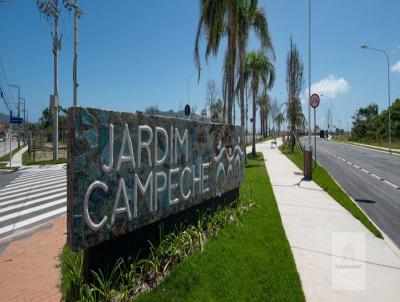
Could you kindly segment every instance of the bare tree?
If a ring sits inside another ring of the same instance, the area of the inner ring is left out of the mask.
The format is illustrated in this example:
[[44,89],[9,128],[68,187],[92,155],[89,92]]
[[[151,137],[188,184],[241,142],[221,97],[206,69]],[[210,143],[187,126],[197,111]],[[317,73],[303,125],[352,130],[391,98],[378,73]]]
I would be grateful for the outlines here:
[[292,152],[293,152],[295,144],[296,136],[298,128],[305,122],[302,119],[301,94],[304,84],[304,68],[301,57],[298,50],[296,45],[293,42],[291,37],[290,42],[290,49],[287,58],[287,75],[286,79],[288,95],[287,113],[287,117],[290,135]]
[[209,113],[211,116],[211,105],[217,100],[218,96],[218,90],[217,90],[215,81],[212,79],[210,79],[207,83],[206,102],[206,108],[205,108]]
[[145,109],[144,111],[146,114],[155,115],[159,114],[160,110],[159,112],[159,109],[157,105],[154,105],[150,106],[146,108]]

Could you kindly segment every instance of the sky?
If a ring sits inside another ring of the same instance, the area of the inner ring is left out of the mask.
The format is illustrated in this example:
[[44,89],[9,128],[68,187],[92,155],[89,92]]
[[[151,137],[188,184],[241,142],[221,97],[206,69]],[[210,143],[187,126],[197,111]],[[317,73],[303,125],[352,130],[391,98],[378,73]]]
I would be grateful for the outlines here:
[[[80,106],[131,112],[144,109],[151,105],[156,105],[162,110],[178,110],[188,103],[199,111],[205,106],[207,81],[213,79],[221,88],[222,66],[226,40],[222,41],[218,56],[204,60],[204,38],[202,44],[202,69],[200,81],[198,82],[193,52],[196,29],[199,17],[199,1],[195,0],[137,0],[97,1],[80,0],[79,3],[85,14],[79,19],[78,79],[79,83],[78,102]],[[360,48],[360,44],[365,43],[372,47],[386,50],[390,56],[391,99],[400,98],[400,24],[398,20],[400,1],[396,0],[313,0],[312,4],[311,91],[323,94],[320,106],[317,110],[317,124],[325,128],[328,107],[333,106],[333,125],[347,129],[351,124],[351,117],[358,108],[375,102],[382,111],[387,107],[387,64],[383,54]],[[49,27],[36,8],[34,0],[9,0],[0,6],[0,80],[3,86],[15,84],[21,85],[21,96],[25,98],[30,121],[36,121],[41,116],[41,112],[49,103],[49,97],[53,92],[53,65],[52,40]],[[290,36],[297,45],[303,60],[305,79],[303,112],[308,115],[306,100],[308,80],[308,0],[260,0],[260,4],[265,9],[275,50],[277,78],[270,95],[280,103],[286,102],[286,62]],[[59,103],[66,108],[72,105],[72,70],[73,46],[72,15],[64,12],[61,16],[62,47],[59,56]],[[257,49],[260,43],[252,33],[247,50]],[[11,87],[5,91],[16,101],[17,90]],[[5,105],[0,102],[0,112],[8,113]]]

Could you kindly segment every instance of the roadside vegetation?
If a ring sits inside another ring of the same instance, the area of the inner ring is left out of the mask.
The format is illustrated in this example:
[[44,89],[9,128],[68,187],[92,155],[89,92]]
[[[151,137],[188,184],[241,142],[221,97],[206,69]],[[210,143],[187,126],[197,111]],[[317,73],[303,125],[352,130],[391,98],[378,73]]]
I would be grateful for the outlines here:
[[31,155],[30,156],[28,151],[27,151],[23,153],[22,158],[22,165],[49,165],[66,163],[67,162],[66,158],[61,157],[56,161],[50,160],[52,159],[46,160],[41,160],[37,161],[37,160],[34,161]]
[[55,161],[51,159],[45,160],[34,161],[32,157],[33,156],[30,156],[28,151],[25,151],[23,155],[22,153],[22,165],[26,166],[37,165],[46,165],[65,164],[67,161],[67,159],[63,157],[61,157],[57,160]]
[[[8,153],[6,154],[1,157],[0,156],[0,161],[9,161],[10,159],[10,153]],[[21,144],[21,146],[20,147],[13,150],[12,152],[12,156],[14,155],[20,150],[26,146]]]
[[[386,150],[386,152],[389,146],[388,141],[384,141],[380,139],[379,140],[361,139],[353,140],[350,136],[342,135],[335,135],[331,138],[336,141],[347,143],[355,145],[359,145],[378,150]],[[393,154],[394,153],[400,153],[400,143],[400,139],[396,139],[394,142],[393,140],[391,146]]]
[[[338,184],[334,180],[325,169],[320,166],[317,163],[313,171],[313,180],[325,191],[347,210],[357,219],[369,230],[376,236],[380,238],[383,238],[382,234],[366,215]],[[299,147],[296,145],[292,151],[290,144],[283,144],[280,148],[283,153],[300,169],[303,170],[304,166],[303,154]]]
[[109,301],[129,301],[135,298],[139,301],[264,301],[268,300],[285,301],[301,301],[305,300],[296,266],[287,240],[262,156],[258,153],[256,157],[249,155],[244,184],[241,189],[241,197],[231,205],[221,208],[212,214],[200,216],[196,224],[183,228],[177,228],[176,231],[164,236],[159,245],[152,245],[149,256],[144,259],[137,259],[129,263],[119,261],[110,272],[96,272],[94,281],[88,285],[83,279],[83,253],[74,253],[66,246],[61,256],[61,289],[64,300]]
[[[388,137],[388,132],[389,116],[387,108],[379,113],[379,106],[373,103],[365,107],[359,108],[352,117],[353,121],[352,130],[350,135],[344,135],[344,129],[336,129],[333,139],[344,142],[365,144],[372,148],[377,147],[389,148]],[[393,149],[400,149],[400,99],[396,99],[392,104],[390,108],[391,114],[391,135],[392,143],[391,145]]]

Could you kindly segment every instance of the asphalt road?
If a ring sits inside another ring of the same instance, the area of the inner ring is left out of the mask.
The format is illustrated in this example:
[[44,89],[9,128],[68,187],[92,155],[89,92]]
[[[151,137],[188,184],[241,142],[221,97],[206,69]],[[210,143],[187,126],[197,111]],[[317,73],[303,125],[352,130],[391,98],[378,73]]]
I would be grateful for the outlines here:
[[[0,157],[1,157],[5,154],[9,153],[10,151],[10,144],[8,140],[4,142],[0,142]],[[11,145],[13,151],[18,145],[17,140],[14,138]],[[22,142],[21,140],[21,144],[22,146]]]
[[394,242],[400,247],[400,156],[365,148],[342,143],[334,142],[321,139],[317,139],[317,160],[357,203]]

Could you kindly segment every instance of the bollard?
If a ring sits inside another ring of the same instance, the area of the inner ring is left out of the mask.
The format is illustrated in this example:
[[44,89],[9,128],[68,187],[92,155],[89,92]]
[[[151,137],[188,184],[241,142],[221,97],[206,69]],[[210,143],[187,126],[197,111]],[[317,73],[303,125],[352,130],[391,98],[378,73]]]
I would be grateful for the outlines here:
[[312,180],[312,146],[304,146],[304,152],[303,150],[304,158],[304,178],[307,180]]

